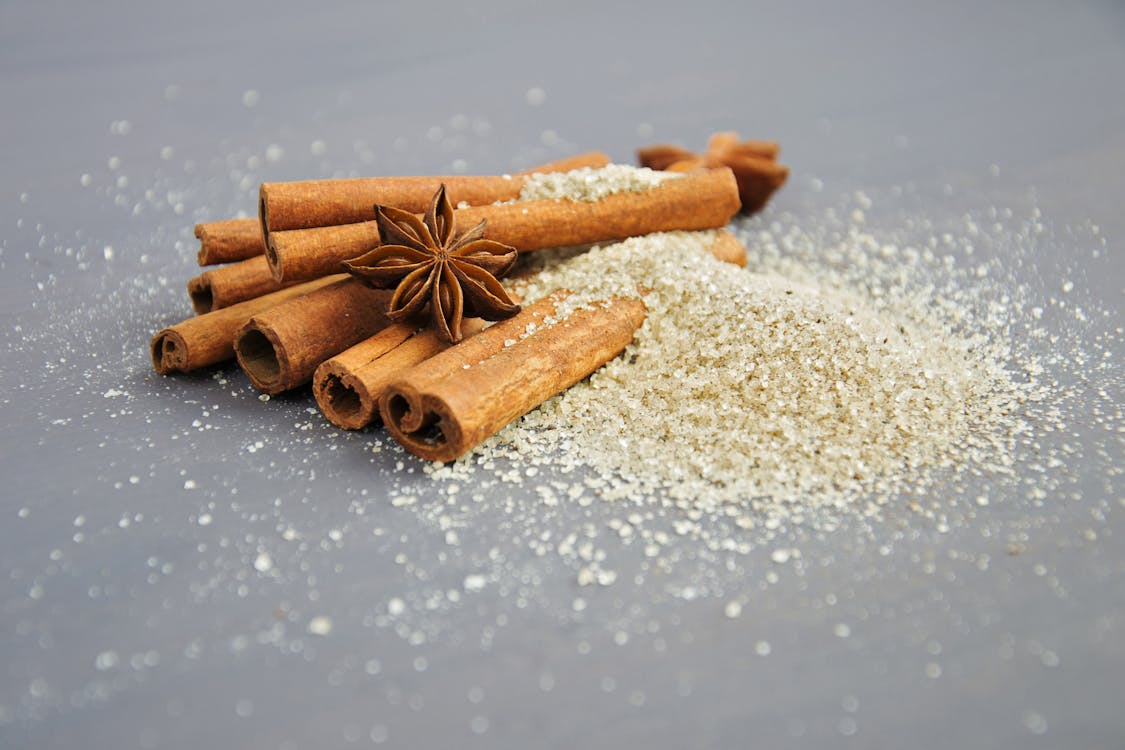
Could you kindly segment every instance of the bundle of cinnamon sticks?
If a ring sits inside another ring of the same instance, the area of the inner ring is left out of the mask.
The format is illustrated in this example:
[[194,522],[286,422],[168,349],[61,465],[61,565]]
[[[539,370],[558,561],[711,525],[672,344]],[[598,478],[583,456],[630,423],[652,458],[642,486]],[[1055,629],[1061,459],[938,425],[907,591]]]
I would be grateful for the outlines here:
[[[557,319],[558,303],[568,294],[564,289],[493,325],[467,316],[461,326],[461,343],[451,344],[414,321],[392,322],[386,315],[391,291],[371,288],[342,272],[342,262],[364,254],[381,244],[373,214],[376,203],[420,214],[441,184],[453,202],[455,223],[465,228],[487,218],[487,237],[525,251],[612,241],[659,231],[721,229],[739,209],[738,183],[729,168],[699,169],[642,192],[622,192],[597,201],[517,200],[530,174],[608,165],[607,155],[591,152],[513,175],[493,176],[396,177],[262,184],[258,218],[217,221],[196,226],[200,265],[210,266],[187,284],[196,316],[157,332],[151,343],[152,364],[160,374],[193,371],[236,358],[256,389],[271,395],[312,383],[313,393],[326,418],[345,430],[382,423],[407,450],[426,459],[450,461],[542,402],[580,380],[623,351],[645,318],[641,301],[617,298]],[[744,266],[745,250],[733,236],[719,231],[712,252],[723,259]]]

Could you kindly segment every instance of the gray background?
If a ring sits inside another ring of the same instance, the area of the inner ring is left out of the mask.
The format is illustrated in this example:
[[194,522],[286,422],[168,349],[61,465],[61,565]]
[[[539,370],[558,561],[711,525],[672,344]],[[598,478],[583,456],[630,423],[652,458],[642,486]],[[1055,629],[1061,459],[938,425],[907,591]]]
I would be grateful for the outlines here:
[[[7,747],[619,747],[1125,747],[1125,611],[1122,548],[1120,333],[1125,225],[1125,9],[1120,2],[728,3],[483,2],[450,4],[4,1],[0,6],[0,474],[0,746]],[[165,380],[151,374],[145,349],[151,332],[188,314],[183,284],[193,271],[192,223],[253,210],[257,182],[333,175],[506,171],[590,148],[629,162],[635,145],[667,139],[698,147],[714,129],[780,140],[794,177],[763,218],[812,223],[856,189],[878,197],[872,219],[893,228],[900,213],[941,224],[991,205],[1042,218],[1049,231],[1019,252],[1025,280],[1050,295],[1062,274],[1078,280],[1081,304],[1101,314],[1085,329],[1058,322],[1058,335],[1106,360],[1101,371],[1059,365],[1063,431],[1044,433],[1020,460],[1065,455],[1037,500],[1026,486],[978,476],[949,496],[949,528],[890,509],[886,520],[847,523],[836,533],[791,532],[803,559],[778,566],[767,544],[737,557],[674,539],[677,567],[664,579],[647,569],[639,546],[600,536],[620,575],[612,587],[578,588],[573,564],[533,549],[538,532],[605,526],[621,509],[541,506],[531,491],[500,490],[452,511],[426,479],[416,479],[418,504],[390,508],[384,489],[421,465],[395,452],[379,433],[344,434],[326,427],[305,393],[261,403],[236,370]],[[327,636],[306,632],[314,617],[332,618]],[[987,509],[972,505],[979,487],[992,493]],[[740,618],[723,616],[730,600],[742,602]],[[252,564],[265,551],[273,563],[264,573]],[[452,517],[460,540],[446,543]]]

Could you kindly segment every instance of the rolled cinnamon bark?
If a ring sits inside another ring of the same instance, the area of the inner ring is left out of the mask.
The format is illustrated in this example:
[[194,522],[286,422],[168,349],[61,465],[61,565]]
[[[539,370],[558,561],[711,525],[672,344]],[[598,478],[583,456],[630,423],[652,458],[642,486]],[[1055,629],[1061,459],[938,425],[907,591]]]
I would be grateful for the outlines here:
[[[543,326],[543,318],[532,316],[535,305],[412,368],[387,385],[380,400],[380,413],[390,433],[407,451],[430,461],[452,461],[526,412],[579,381],[622,352],[646,317],[642,301],[634,299],[606,300],[594,309],[579,309],[561,321]],[[542,326],[522,339],[529,325]]]
[[347,224],[372,220],[374,204],[388,205],[417,213],[425,212],[439,186],[444,183],[452,204],[483,205],[516,198],[529,175],[538,172],[567,171],[582,167],[601,167],[609,163],[608,155],[598,152],[591,152],[539,166],[515,175],[386,177],[318,180],[291,182],[263,183],[260,188],[259,215],[262,234],[268,238],[272,232]]
[[150,345],[153,365],[158,373],[165,375],[175,372],[189,372],[235,358],[234,333],[253,316],[293,298],[307,294],[342,279],[342,274],[308,282],[221,309],[194,317],[160,331],[153,337]]
[[274,279],[288,281],[313,278],[340,270],[343,261],[362,255],[381,244],[377,221],[366,221],[357,223],[328,227],[272,232],[269,236],[265,258]]
[[[413,325],[398,323],[390,326],[321,364],[313,375],[313,393],[319,407],[330,422],[344,429],[360,429],[378,420],[378,400],[386,383],[409,368],[422,362],[452,346],[432,329],[420,329]],[[477,317],[462,321],[462,341],[481,331],[486,323]]]
[[195,236],[201,240],[197,258],[199,266],[205,266],[236,262],[264,254],[265,244],[260,224],[257,218],[239,218],[196,224],[194,230]]
[[392,291],[371,289],[354,279],[347,278],[253,315],[234,335],[234,349],[239,363],[257,389],[271,395],[295,388],[308,382],[316,369],[322,362],[376,333],[391,324],[385,313]]
[[[271,293],[297,282],[280,283],[274,278],[265,255],[251,258],[232,264],[210,269],[189,280],[187,286],[193,309],[200,314],[223,308],[252,298]],[[341,269],[335,269],[332,274]]]
[[[483,219],[488,219],[487,238],[513,246],[522,252],[557,247],[609,241],[661,231],[713,229],[724,226],[740,208],[736,180],[728,168],[690,172],[643,192],[627,192],[610,195],[598,201],[539,200],[463,208],[455,211],[457,225],[465,230]],[[341,261],[357,257],[379,245],[378,223],[371,221],[332,227],[272,232],[267,243],[267,257],[275,278],[287,282],[312,278],[339,271]]]

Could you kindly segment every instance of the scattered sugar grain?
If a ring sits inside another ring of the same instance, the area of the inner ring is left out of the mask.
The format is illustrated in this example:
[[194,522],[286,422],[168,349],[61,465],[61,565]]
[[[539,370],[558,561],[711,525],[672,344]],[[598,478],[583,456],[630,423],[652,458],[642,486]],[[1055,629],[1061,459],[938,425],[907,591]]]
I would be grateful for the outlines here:
[[307,625],[307,632],[313,635],[324,636],[330,634],[333,628],[333,622],[331,618],[327,616],[320,615],[312,618]]
[[262,574],[270,571],[273,565],[272,560],[269,554],[265,552],[260,552],[255,558],[253,564],[254,569]]

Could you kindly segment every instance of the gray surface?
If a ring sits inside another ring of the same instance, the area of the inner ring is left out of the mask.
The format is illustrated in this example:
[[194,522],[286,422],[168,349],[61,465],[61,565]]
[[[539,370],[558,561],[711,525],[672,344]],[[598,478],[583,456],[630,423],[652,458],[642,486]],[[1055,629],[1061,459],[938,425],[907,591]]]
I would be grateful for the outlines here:
[[[1125,594],[1122,534],[1120,341],[1125,177],[1125,13],[1118,2],[879,3],[653,3],[634,11],[601,2],[384,6],[380,4],[17,2],[0,5],[0,411],[5,429],[0,436],[0,747],[330,747],[381,741],[395,747],[1124,747]],[[410,173],[507,170],[580,150],[601,148],[626,161],[637,144],[664,139],[696,144],[723,127],[781,140],[794,177],[770,211],[800,226],[858,188],[878,197],[872,220],[893,228],[901,213],[941,224],[992,205],[1040,213],[1049,231],[1020,250],[1024,279],[1050,296],[1063,274],[1078,280],[1077,300],[1098,315],[1086,328],[1058,323],[1060,337],[1108,352],[1099,376],[1072,362],[1058,366],[1064,430],[1037,435],[1041,453],[1063,456],[1037,502],[1024,484],[975,477],[948,498],[951,529],[905,514],[801,538],[802,563],[775,565],[766,546],[736,557],[681,538],[671,548],[683,558],[666,578],[646,568],[640,547],[600,536],[621,577],[612,587],[578,589],[572,564],[528,548],[534,533],[603,525],[622,511],[602,506],[544,508],[528,490],[451,508],[420,479],[418,505],[388,508],[383,496],[399,457],[379,433],[348,435],[326,428],[305,394],[261,404],[237,371],[168,380],[150,374],[145,348],[152,331],[187,314],[182,284],[192,272],[191,223],[252,209],[257,181],[342,174]],[[316,615],[333,619],[327,637],[305,632]],[[442,515],[459,523],[460,544],[447,545]],[[463,591],[466,575],[486,575],[482,591]],[[987,509],[971,503],[977,487],[993,491]],[[741,618],[723,616],[728,600],[744,602]],[[524,100],[532,86],[548,94],[539,107]],[[273,559],[266,574],[252,567],[261,550]],[[1091,222],[1107,243],[1095,258]]]

